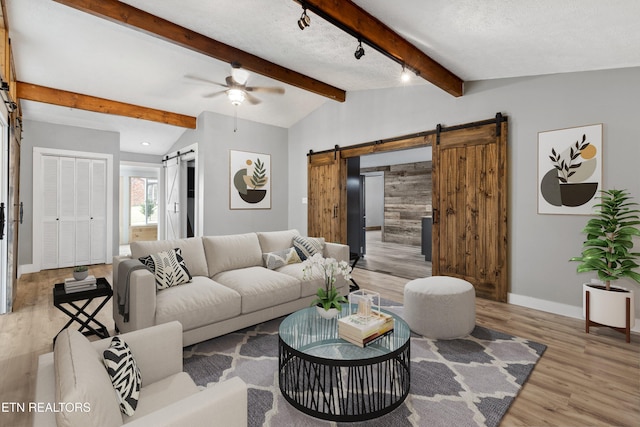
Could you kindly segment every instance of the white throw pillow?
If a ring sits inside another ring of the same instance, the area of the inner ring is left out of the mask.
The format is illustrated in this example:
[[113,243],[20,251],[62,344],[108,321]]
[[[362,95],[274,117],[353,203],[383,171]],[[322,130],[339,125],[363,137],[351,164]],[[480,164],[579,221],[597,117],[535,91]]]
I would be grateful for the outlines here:
[[171,250],[165,251],[139,258],[139,259],[150,271],[154,273],[157,289],[160,290],[175,286],[189,282],[192,278],[181,255],[181,249],[176,248]]

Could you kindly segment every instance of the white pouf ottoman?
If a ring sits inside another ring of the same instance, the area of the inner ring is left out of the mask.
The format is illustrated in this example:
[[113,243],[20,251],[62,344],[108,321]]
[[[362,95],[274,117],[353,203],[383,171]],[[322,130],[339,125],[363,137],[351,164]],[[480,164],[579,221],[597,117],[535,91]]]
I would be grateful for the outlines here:
[[437,339],[452,339],[465,336],[472,332],[475,326],[475,291],[473,286],[467,281],[457,278],[445,276],[435,276],[410,281],[404,287],[404,319],[413,331],[428,338]]

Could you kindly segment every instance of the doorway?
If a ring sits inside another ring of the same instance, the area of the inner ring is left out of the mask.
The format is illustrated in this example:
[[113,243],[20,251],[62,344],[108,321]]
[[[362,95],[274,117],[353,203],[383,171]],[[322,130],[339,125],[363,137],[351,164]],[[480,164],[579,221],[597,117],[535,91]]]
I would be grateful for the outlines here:
[[[425,231],[423,227],[431,227],[431,146],[406,150],[364,155],[347,159],[348,170],[347,189],[348,204],[347,235],[352,236],[356,230],[363,229],[360,258],[356,266],[366,269],[411,279],[431,276],[431,258],[424,255],[431,251],[430,229]],[[364,217],[360,224],[348,213],[358,211],[356,196],[349,197],[352,191],[349,181],[357,183],[351,165],[357,162],[360,181],[359,195],[361,207]],[[350,237],[349,242],[351,252],[355,251]]]
[[164,182],[164,215],[163,239],[170,240],[192,237],[201,235],[202,231],[202,198],[200,192],[202,188],[201,181],[202,177],[198,169],[197,145],[195,144],[185,149],[169,154],[163,160]]
[[120,169],[120,196],[119,237],[119,255],[130,255],[129,244],[135,241],[158,240],[158,226],[160,222],[160,166],[156,164],[121,162]]

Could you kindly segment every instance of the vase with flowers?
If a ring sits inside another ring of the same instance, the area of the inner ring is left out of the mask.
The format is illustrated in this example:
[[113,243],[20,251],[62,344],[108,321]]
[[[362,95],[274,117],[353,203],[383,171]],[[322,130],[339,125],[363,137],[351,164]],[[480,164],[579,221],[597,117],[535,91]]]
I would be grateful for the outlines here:
[[312,301],[311,305],[316,306],[319,314],[324,318],[329,318],[336,317],[342,309],[341,304],[349,302],[344,296],[339,294],[335,286],[336,279],[341,274],[345,280],[351,279],[351,268],[346,261],[338,261],[333,258],[325,258],[319,253],[307,259],[303,262],[304,266],[304,279],[312,276],[314,267],[322,273],[324,281],[324,286],[317,289],[316,298]]

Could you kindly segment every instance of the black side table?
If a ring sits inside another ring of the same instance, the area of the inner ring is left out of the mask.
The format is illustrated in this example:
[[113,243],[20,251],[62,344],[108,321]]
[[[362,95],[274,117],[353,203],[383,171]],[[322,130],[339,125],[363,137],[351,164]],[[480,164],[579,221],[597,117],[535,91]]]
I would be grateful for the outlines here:
[[[64,287],[64,283],[56,283],[53,292],[54,306],[71,317],[71,318],[53,339],[54,345],[58,334],[75,322],[81,325],[79,329],[85,336],[90,335],[96,335],[102,338],[106,338],[110,336],[105,325],[94,318],[98,313],[111,298],[113,294],[111,286],[105,278],[96,278],[97,285],[96,289],[82,291],[70,293],[66,293]],[[97,308],[90,313],[85,310],[94,298],[104,298]],[[67,304],[76,310],[74,314],[62,304]],[[83,300],[87,300],[80,306],[75,303]],[[80,316],[84,316],[87,320],[82,320]]]

